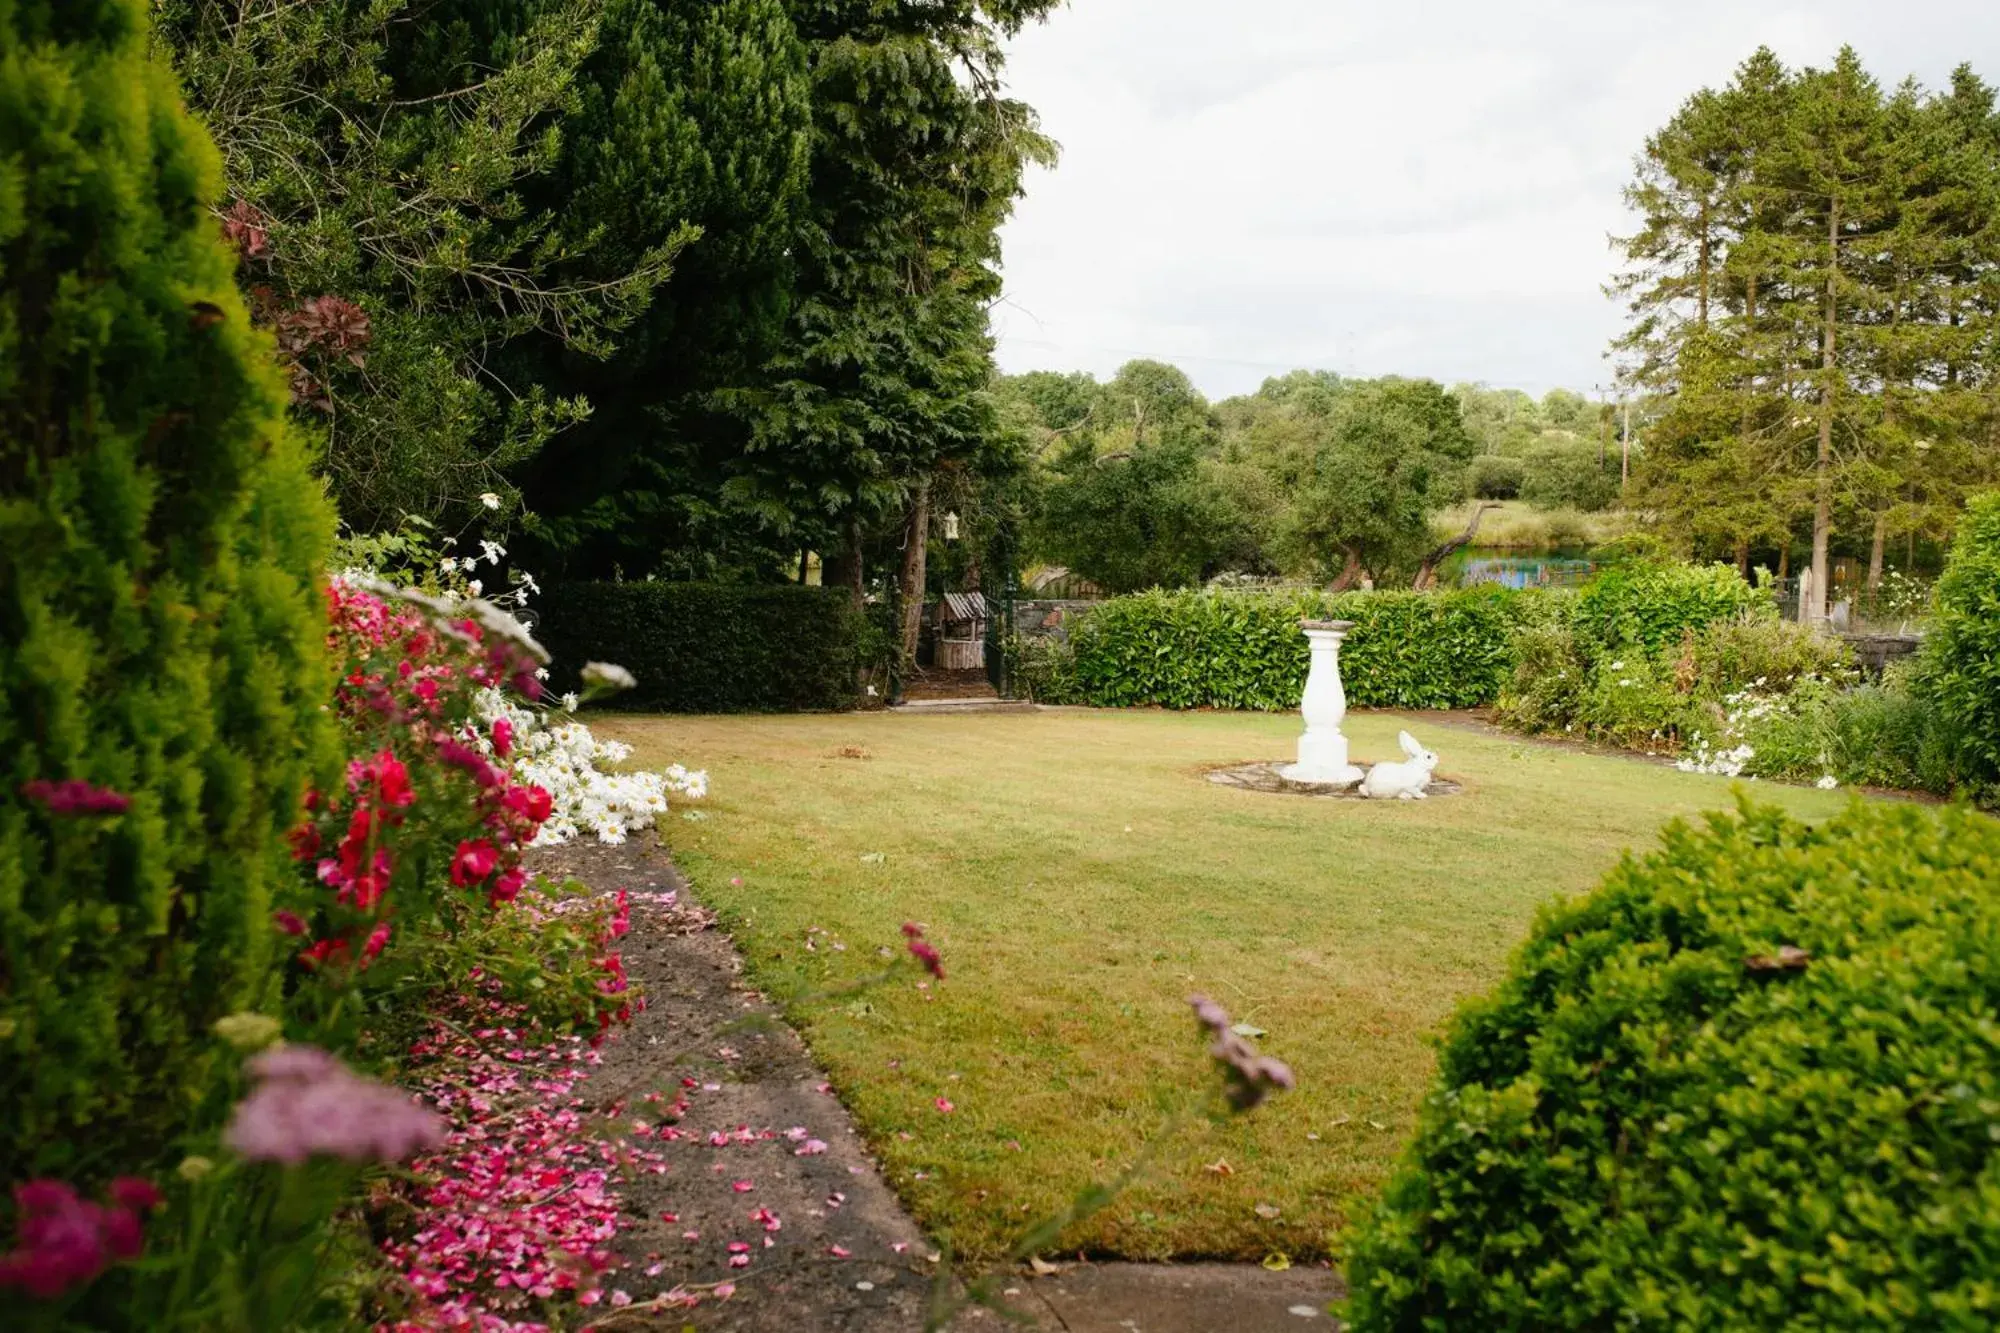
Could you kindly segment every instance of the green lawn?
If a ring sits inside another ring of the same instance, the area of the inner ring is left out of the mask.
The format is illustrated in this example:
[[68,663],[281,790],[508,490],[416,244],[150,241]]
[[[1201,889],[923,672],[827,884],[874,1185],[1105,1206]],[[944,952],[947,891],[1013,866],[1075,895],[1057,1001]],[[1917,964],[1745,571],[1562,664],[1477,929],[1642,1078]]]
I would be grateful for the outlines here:
[[[927,991],[908,981],[845,1000],[799,1006],[794,1014],[919,1218],[966,1253],[990,1253],[1087,1182],[1114,1172],[1210,1072],[1182,997],[1200,989],[1268,1032],[1261,1045],[1293,1064],[1301,1088],[1244,1120],[1191,1137],[1165,1154],[1157,1176],[1071,1235],[1067,1245],[1137,1257],[1319,1255],[1359,1201],[1378,1189],[1408,1133],[1433,1064],[1427,1041],[1461,998],[1493,982],[1542,901],[1589,888],[1627,847],[1647,847],[1664,820],[1729,802],[1728,784],[1629,759],[1593,756],[1416,722],[1466,794],[1422,803],[1327,802],[1225,789],[1202,779],[1204,766],[1287,755],[1298,724],[1280,716],[1054,711],[1023,715],[611,719],[599,728],[636,744],[635,763],[707,766],[714,781],[700,821],[672,814],[662,828],[679,864],[733,925],[757,982],[781,997],[863,973],[905,920],[925,921],[945,954],[948,984]],[[1403,719],[1380,713],[1348,719],[1358,756],[1386,756]],[[1834,813],[1844,796],[1765,786],[1759,794],[1809,818]]]

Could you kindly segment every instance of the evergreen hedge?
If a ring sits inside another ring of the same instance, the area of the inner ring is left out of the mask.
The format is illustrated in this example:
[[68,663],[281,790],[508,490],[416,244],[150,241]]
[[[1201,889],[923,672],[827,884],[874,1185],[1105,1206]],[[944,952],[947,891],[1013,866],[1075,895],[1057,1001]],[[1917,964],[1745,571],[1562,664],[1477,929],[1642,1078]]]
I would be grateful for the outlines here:
[[589,661],[621,664],[637,677],[637,687],[611,701],[619,707],[675,712],[756,712],[842,710],[857,706],[857,673],[868,655],[869,627],[843,590],[803,587],[651,582],[587,582],[552,586],[542,601],[537,636],[552,655],[551,682],[557,692],[579,689],[578,674]]
[[1746,802],[1738,812],[1669,826],[1657,853],[1624,862],[1591,897],[1546,908],[1496,993],[1467,1005],[1454,1020],[1412,1150],[1350,1252],[1353,1327],[1361,1333],[1416,1329],[1791,1328],[1843,1329],[1990,1328],[2000,1322],[1995,1256],[2000,1230],[2000,824],[1971,812],[1860,804],[1816,828]]
[[1593,652],[1637,647],[1653,654],[1679,645],[1684,635],[1718,622],[1742,618],[1776,618],[1775,604],[1769,593],[1751,586],[1731,565],[1700,565],[1672,562],[1636,561],[1610,565],[1595,577],[1576,599],[1570,622],[1580,640]]
[[[0,1108],[0,1185],[45,1172],[83,1179],[143,1164],[186,1126],[211,1084],[215,1018],[271,1000],[284,956],[271,909],[299,881],[283,840],[330,740],[319,567],[332,519],[285,419],[286,395],[267,340],[252,331],[211,206],[222,190],[217,153],[181,105],[171,74],[146,53],[145,0],[0,4]],[[98,813],[64,809],[80,788]]]
[[1366,592],[1278,595],[1156,591],[1107,601],[1089,612],[1071,631],[1075,665],[1064,672],[1074,696],[1060,701],[1103,706],[1147,706],[1292,711],[1298,707],[1309,663],[1309,648],[1298,626],[1302,619],[1346,619],[1356,623],[1342,648],[1342,675],[1349,703],[1356,707],[1463,708],[1491,703],[1512,673],[1514,636],[1520,625],[1548,613],[1549,596],[1488,586],[1444,592]]
[[1992,799],[2000,782],[2000,492],[1975,499],[1962,520],[1947,566],[1937,588],[1935,621],[1917,673],[1919,688],[1929,695],[1956,752],[1959,779],[1984,798]]

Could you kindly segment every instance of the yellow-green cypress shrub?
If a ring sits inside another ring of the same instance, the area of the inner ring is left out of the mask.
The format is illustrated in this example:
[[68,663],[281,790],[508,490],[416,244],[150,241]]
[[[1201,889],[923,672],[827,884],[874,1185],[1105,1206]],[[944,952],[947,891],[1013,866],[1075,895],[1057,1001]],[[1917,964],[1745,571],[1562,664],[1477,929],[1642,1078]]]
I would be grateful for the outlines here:
[[[214,1018],[272,1000],[285,950],[270,921],[275,899],[298,880],[282,839],[328,740],[319,563],[331,534],[330,512],[285,419],[283,390],[264,339],[252,331],[211,206],[220,188],[217,152],[183,107],[171,73],[147,55],[145,0],[0,0],[0,1184],[44,1171],[80,1178],[141,1163],[172,1140],[210,1087]],[[123,812],[65,812],[67,781],[127,797]]]

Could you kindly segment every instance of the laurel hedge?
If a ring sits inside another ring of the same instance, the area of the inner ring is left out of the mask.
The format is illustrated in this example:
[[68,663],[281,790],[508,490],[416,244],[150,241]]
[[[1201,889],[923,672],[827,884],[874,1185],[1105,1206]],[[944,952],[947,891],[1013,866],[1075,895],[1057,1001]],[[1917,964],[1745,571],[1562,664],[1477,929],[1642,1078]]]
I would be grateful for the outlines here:
[[1936,618],[1917,673],[1918,688],[1929,697],[1953,743],[1960,781],[1982,799],[2000,804],[2000,492],[1976,499],[1963,517],[1946,569],[1936,589]]
[[1308,667],[1309,648],[1299,629],[1303,619],[1348,619],[1355,624],[1342,649],[1342,673],[1348,700],[1355,707],[1464,708],[1491,702],[1513,670],[1513,637],[1520,626],[1552,611],[1549,596],[1487,587],[1433,593],[1389,592],[1270,594],[1154,591],[1110,600],[1092,609],[1075,624],[1069,648],[1016,645],[1016,674],[1041,701],[1112,707],[1143,706],[1291,711],[1297,709]]
[[1357,1333],[1426,1329],[1990,1328],[2000,1324],[2000,1133],[2000,824],[1970,811],[1859,803],[1819,828],[1744,802],[1736,812],[1668,826],[1659,851],[1624,863],[1588,898],[1547,908],[1497,991],[1464,1007],[1453,1022],[1412,1149],[1347,1255]]
[[789,585],[763,586],[641,581],[568,583],[548,588],[535,633],[553,657],[551,683],[557,693],[579,689],[578,674],[589,661],[615,662],[635,674],[637,687],[612,701],[616,706],[670,712],[838,711],[858,705],[857,675],[875,652],[871,627],[843,590]]

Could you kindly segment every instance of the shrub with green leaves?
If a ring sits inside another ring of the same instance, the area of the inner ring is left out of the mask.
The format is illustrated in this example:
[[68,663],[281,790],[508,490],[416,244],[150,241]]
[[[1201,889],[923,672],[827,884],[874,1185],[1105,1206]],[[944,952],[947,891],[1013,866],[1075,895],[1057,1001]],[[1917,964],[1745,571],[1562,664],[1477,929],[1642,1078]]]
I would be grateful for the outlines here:
[[1572,622],[1580,637],[1594,649],[1621,649],[1635,644],[1653,654],[1680,642],[1685,632],[1735,618],[1776,616],[1770,595],[1751,586],[1731,566],[1639,561],[1610,564],[1579,596]]
[[330,754],[318,568],[332,519],[285,419],[285,388],[235,289],[232,257],[208,208],[221,192],[216,152],[183,108],[170,73],[147,55],[145,0],[69,0],[0,7],[0,1107],[0,1183],[47,1171],[81,1181],[144,1164],[183,1128],[209,1086],[213,1020],[272,1001],[284,948],[270,921],[275,898],[297,882],[284,840],[308,780]]
[[1970,505],[1960,527],[1944,573],[1936,587],[1936,617],[1922,658],[1922,686],[1932,697],[1943,725],[1951,730],[1962,782],[1982,790],[2000,783],[2000,492],[1979,498]]
[[1610,507],[1619,497],[1619,473],[1615,461],[1607,468],[1601,461],[1598,445],[1574,442],[1541,444],[1532,449],[1519,461],[1522,468],[1518,496],[1536,507],[1551,510],[1568,509],[1592,514]]
[[536,634],[553,658],[551,686],[558,693],[577,689],[580,670],[592,660],[621,664],[635,675],[638,686],[617,698],[617,706],[676,712],[754,712],[840,710],[856,706],[858,672],[879,662],[884,643],[840,588],[647,582],[575,583],[551,587],[544,599]]
[[1298,625],[1302,619],[1343,619],[1355,622],[1342,650],[1342,673],[1349,703],[1357,707],[1464,708],[1490,703],[1512,671],[1515,629],[1543,614],[1545,595],[1480,587],[1439,593],[1387,592],[1273,595],[1154,591],[1111,600],[1092,610],[1072,630],[1076,700],[1098,706],[1147,706],[1291,711],[1299,707],[1310,651]]
[[1625,862],[1587,899],[1547,907],[1498,990],[1465,1006],[1453,1022],[1413,1148],[1349,1253],[1353,1327],[1361,1333],[1422,1329],[1793,1328],[1845,1329],[1991,1328],[2000,1318],[1993,1253],[2000,1226],[2000,1046],[1993,1035],[2000,988],[2000,824],[1970,812],[1859,804],[1818,828],[1746,803],[1736,812],[1668,826],[1658,852]]
[[1474,457],[1466,465],[1464,488],[1470,497],[1476,499],[1504,500],[1516,498],[1520,493],[1525,473],[1522,460],[1507,456],[1487,454]]

